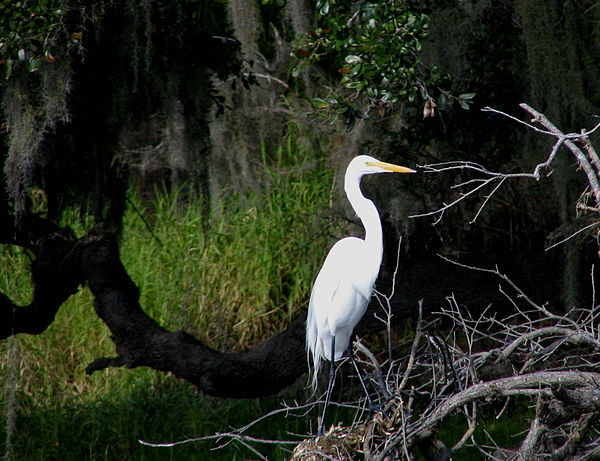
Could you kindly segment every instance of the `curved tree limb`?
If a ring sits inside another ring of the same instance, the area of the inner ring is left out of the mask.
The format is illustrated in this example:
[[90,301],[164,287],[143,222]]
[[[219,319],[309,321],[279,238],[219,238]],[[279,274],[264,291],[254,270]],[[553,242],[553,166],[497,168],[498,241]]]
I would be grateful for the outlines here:
[[99,234],[88,237],[82,256],[85,277],[95,298],[94,307],[98,315],[110,328],[119,355],[117,359],[100,359],[89,365],[87,371],[91,373],[107,366],[124,365],[129,367],[146,366],[159,370],[169,372],[196,385],[199,389],[211,395],[223,397],[255,397],[274,393],[291,384],[306,371],[303,318],[299,318],[285,331],[270,338],[251,351],[235,353],[225,353],[213,350],[183,331],[169,332],[144,313],[139,304],[139,291],[126,272],[119,258],[117,245],[112,236]]
[[19,333],[40,334],[52,323],[59,308],[71,295],[76,293],[79,286],[83,281],[80,273],[75,249],[76,241],[70,230],[57,227],[42,219],[29,216],[19,223],[19,231],[7,225],[0,237],[0,243],[13,243],[32,251],[36,256],[31,265],[31,273],[34,286],[32,301],[28,305],[18,306],[4,294],[0,293],[0,339]]
[[[307,371],[305,347],[305,314],[301,315],[285,330],[267,339],[252,350],[241,352],[226,353],[211,349],[185,332],[169,332],[144,313],[139,303],[139,291],[127,274],[120,260],[116,241],[109,234],[93,234],[82,245],[82,264],[84,275],[95,298],[94,306],[97,314],[111,330],[118,354],[118,358],[105,358],[97,360],[88,366],[88,374],[109,366],[146,366],[162,371],[169,372],[196,385],[202,391],[213,396],[238,398],[263,396],[275,393],[292,384]],[[435,271],[434,266],[424,267],[419,271],[410,271],[415,278],[404,278],[397,282],[397,292],[410,295],[392,300],[392,308],[396,321],[416,312],[418,304],[414,299],[425,298],[431,309],[451,290],[463,292],[473,287],[473,278],[464,278],[464,273],[448,276],[449,263],[445,268],[446,277]],[[376,318],[376,308],[373,304],[357,328],[357,333],[361,335],[383,329],[386,325]],[[478,280],[478,288],[485,285],[484,276]],[[497,287],[497,282],[487,281],[488,287]],[[444,262],[440,261],[436,270],[440,271]],[[462,276],[462,284],[456,281]]]
[[[132,367],[145,366],[173,374],[192,383],[201,391],[214,396],[233,398],[259,397],[279,392],[304,375],[307,370],[305,347],[305,314],[301,315],[285,330],[269,338],[251,350],[227,353],[214,350],[183,331],[169,332],[146,314],[139,302],[139,290],[128,275],[121,261],[115,236],[107,232],[95,231],[78,240],[70,231],[46,225],[41,219],[18,244],[31,250],[35,258],[32,263],[34,294],[32,303],[27,306],[16,306],[5,296],[0,293],[0,338],[20,333],[40,334],[51,324],[60,305],[86,281],[94,297],[94,310],[111,331],[118,356],[100,358],[88,365],[87,372],[91,373],[109,367]],[[395,322],[417,314],[418,300],[423,299],[424,313],[436,310],[452,292],[474,305],[507,302],[498,290],[498,280],[493,274],[479,273],[441,260],[415,261],[400,270],[400,275],[395,281],[395,296],[390,299],[390,318]],[[377,303],[373,303],[356,329],[356,334],[363,335],[385,329]],[[378,291],[387,292],[393,284],[384,271],[378,285]],[[540,272],[539,287],[547,295],[552,278]],[[522,273],[528,273],[527,265],[522,265]],[[549,267],[542,264],[531,262],[538,267]]]
[[589,142],[587,135],[598,129],[598,125],[588,133],[567,135],[563,133],[543,114],[524,103],[519,106],[534,116],[533,122],[537,122],[545,128],[562,143],[563,140],[566,146],[576,158],[579,165],[584,172],[586,176],[595,198],[597,206],[600,206],[600,182],[598,176],[598,172],[592,166],[592,162],[597,163],[597,156],[590,161],[584,153],[571,139],[588,141],[587,146]]

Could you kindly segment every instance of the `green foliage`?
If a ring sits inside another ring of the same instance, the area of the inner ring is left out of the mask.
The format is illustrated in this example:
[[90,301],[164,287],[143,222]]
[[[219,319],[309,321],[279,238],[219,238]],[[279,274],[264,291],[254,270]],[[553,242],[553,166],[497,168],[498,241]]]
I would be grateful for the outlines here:
[[54,62],[55,58],[54,54],[57,43],[70,40],[78,41],[81,37],[80,32],[74,32],[69,36],[64,27],[65,7],[63,0],[44,0],[24,1],[3,0],[0,4],[0,65],[4,67],[5,78],[9,78],[15,66],[19,63],[24,63],[30,72],[38,70],[44,61]]
[[[0,0],[0,67],[4,68],[4,78],[9,78],[17,65],[24,64],[29,72],[34,72],[40,69],[44,62],[53,63],[59,56],[66,56],[70,45],[82,46],[85,21],[97,22],[112,4],[103,0],[96,0],[92,2],[85,0]],[[223,27],[223,17],[224,3],[220,0],[184,0],[176,3],[184,13],[178,20],[185,23],[186,27],[172,27],[166,31],[176,37],[184,31],[192,30],[200,24],[205,28],[216,30]],[[161,11],[163,17],[171,19],[171,14],[178,9],[173,3],[160,1],[142,2],[138,5],[132,3],[129,7],[140,11],[146,9],[151,10],[153,6]],[[135,56],[130,57],[135,60]]]
[[[422,57],[422,47],[429,34],[429,19],[427,15],[410,7],[409,2],[397,0],[390,1],[380,0],[354,2],[346,0],[317,0],[318,27],[296,43],[296,55],[300,60],[293,72],[295,76],[299,75],[303,66],[321,62],[338,73],[340,83],[345,90],[327,98],[313,100],[316,109],[327,114],[333,120],[341,118],[348,129],[352,128],[357,118],[363,118],[373,109],[383,114],[401,104],[425,104],[424,116],[432,116],[436,105],[447,106],[454,98],[445,88],[449,78],[434,65],[429,66],[424,63]],[[463,95],[458,100],[462,107],[467,108],[473,95]]]

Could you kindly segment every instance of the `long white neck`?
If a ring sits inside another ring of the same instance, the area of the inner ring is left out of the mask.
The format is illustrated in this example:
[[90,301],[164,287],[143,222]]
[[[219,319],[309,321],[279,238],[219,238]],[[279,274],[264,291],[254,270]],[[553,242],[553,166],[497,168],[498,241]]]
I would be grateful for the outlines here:
[[353,208],[362,222],[365,229],[365,243],[367,247],[368,253],[373,259],[370,261],[373,265],[374,275],[376,278],[381,263],[383,251],[383,236],[380,218],[378,211],[373,202],[365,197],[360,190],[360,178],[346,176],[345,181],[345,191],[348,199]]

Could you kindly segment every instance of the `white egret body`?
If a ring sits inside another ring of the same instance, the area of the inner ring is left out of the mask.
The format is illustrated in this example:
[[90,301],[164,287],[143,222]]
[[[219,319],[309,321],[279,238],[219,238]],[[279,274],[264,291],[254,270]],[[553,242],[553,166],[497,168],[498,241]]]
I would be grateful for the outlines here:
[[[332,374],[336,363],[349,348],[351,336],[355,327],[366,311],[380,267],[383,253],[383,236],[380,218],[377,209],[372,201],[364,197],[360,189],[360,181],[363,175],[388,172],[415,173],[412,169],[383,162],[367,155],[361,155],[354,158],[347,168],[345,176],[345,191],[349,201],[365,228],[365,238],[347,237],[337,242],[331,249],[314,283],[309,304],[306,328],[306,343],[310,362],[312,358],[312,387],[316,389],[317,377],[322,358],[332,362]],[[327,402],[319,432],[321,435]],[[332,387],[333,375],[330,375],[330,388]],[[331,389],[328,389],[327,403]]]

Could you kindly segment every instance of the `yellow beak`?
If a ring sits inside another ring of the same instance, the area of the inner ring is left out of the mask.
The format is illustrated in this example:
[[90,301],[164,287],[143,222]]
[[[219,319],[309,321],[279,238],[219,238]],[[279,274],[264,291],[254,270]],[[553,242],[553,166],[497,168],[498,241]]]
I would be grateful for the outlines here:
[[416,170],[411,169],[406,167],[393,164],[385,162],[378,161],[376,162],[368,162],[369,165],[376,166],[384,169],[389,171],[401,173],[416,173]]

